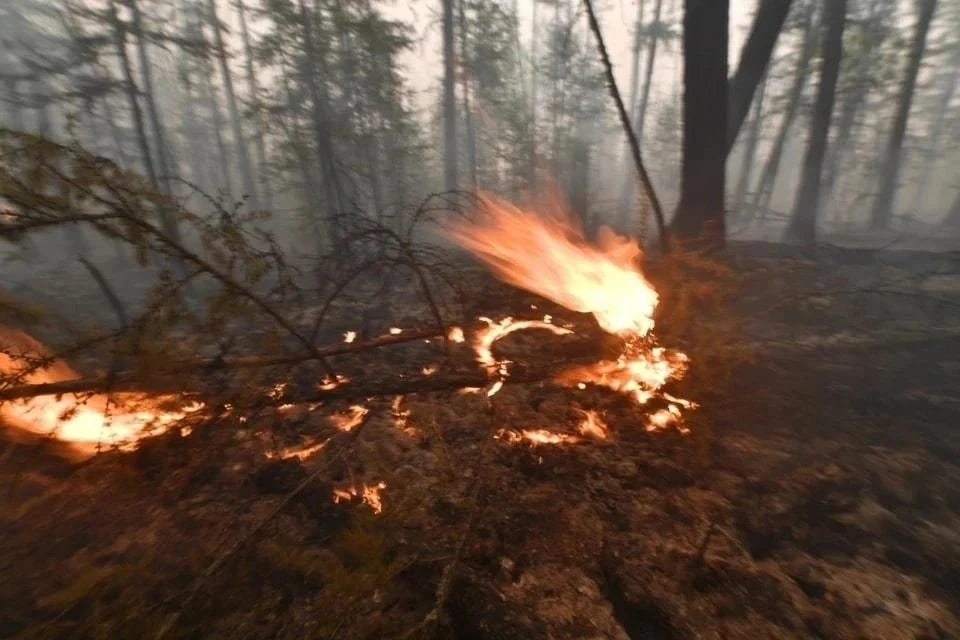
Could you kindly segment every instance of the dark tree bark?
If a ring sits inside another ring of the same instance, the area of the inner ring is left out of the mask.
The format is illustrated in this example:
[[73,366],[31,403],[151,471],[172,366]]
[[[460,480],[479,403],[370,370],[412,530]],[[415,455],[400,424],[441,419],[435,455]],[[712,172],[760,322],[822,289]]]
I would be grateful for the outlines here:
[[736,73],[730,78],[727,135],[727,153],[733,148],[741,127],[747,115],[757,87],[766,73],[778,38],[790,9],[792,0],[761,0],[748,38],[743,48]]
[[725,240],[725,219],[724,210],[728,90],[727,76],[728,26],[728,0],[686,0],[683,27],[684,60],[683,138],[680,201],[671,227],[677,237],[713,249],[723,248]]
[[734,210],[738,216],[745,199],[748,185],[752,176],[755,158],[759,141],[761,127],[764,114],[763,107],[766,85],[766,75],[760,84],[754,106],[754,112],[751,126],[748,133],[734,197]]
[[810,1],[804,14],[803,35],[803,42],[794,75],[794,81],[789,93],[781,123],[772,149],[762,171],[755,190],[756,195],[752,209],[754,213],[759,211],[763,217],[769,205],[779,172],[783,151],[794,122],[809,73],[809,63],[813,53],[815,44],[815,32],[813,18],[815,5]]
[[[264,131],[266,122],[258,107],[254,139],[257,157],[259,185],[264,207],[268,210],[272,210],[272,193],[270,182]],[[244,67],[250,100],[257,106],[259,99],[259,90],[254,70],[252,47],[246,16],[246,7],[243,0],[236,0],[240,29],[244,52]]]
[[801,179],[793,214],[785,235],[785,240],[802,244],[813,244],[816,236],[816,226],[822,170],[835,98],[837,80],[843,51],[843,35],[846,19],[847,0],[832,0],[826,4],[824,20],[826,30],[822,47],[822,66],[808,145],[805,153]]
[[901,87],[898,107],[880,175],[879,187],[871,213],[871,228],[882,229],[889,226],[892,215],[898,184],[901,162],[901,154],[918,73],[925,49],[928,31],[936,6],[936,0],[919,0],[919,9],[915,34],[910,53],[905,76]]
[[455,79],[454,0],[442,0],[443,46],[443,61],[444,67],[443,90],[444,157],[444,174],[446,190],[450,191],[458,189],[458,172]]

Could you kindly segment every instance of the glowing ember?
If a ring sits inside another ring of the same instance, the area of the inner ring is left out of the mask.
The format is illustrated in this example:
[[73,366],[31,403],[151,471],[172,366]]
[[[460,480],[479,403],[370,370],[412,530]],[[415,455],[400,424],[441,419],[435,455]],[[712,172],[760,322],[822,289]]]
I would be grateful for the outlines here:
[[491,386],[486,393],[487,397],[492,397],[502,389],[503,385],[503,380],[497,380]]
[[421,434],[419,430],[408,425],[408,419],[412,412],[401,408],[404,398],[401,394],[393,398],[391,405],[391,411],[394,421],[395,427],[412,437],[419,437]]
[[329,440],[325,440],[316,444],[287,447],[276,453],[269,452],[265,453],[268,459],[278,459],[285,460],[294,458],[302,461],[323,449]]
[[422,368],[421,371],[423,375],[428,376],[432,375],[437,372],[438,368],[437,365],[427,365]]
[[526,442],[532,445],[548,444],[553,445],[565,443],[575,443],[580,441],[576,436],[552,432],[545,429],[537,429],[517,431],[505,429],[500,429],[495,435],[496,438],[514,444]]
[[375,485],[362,485],[359,489],[355,486],[333,490],[335,504],[344,501],[350,501],[359,496],[375,513],[380,514],[383,508],[381,494],[382,490],[387,486],[385,482],[380,482]]
[[689,433],[689,429],[682,425],[682,414],[678,406],[671,404],[665,409],[661,409],[648,416],[648,420],[646,428],[647,431],[657,431],[665,429],[671,426],[676,426],[679,431],[684,434]]
[[337,375],[333,378],[326,377],[322,379],[320,384],[318,385],[321,390],[331,390],[349,381],[348,377],[340,375]]
[[[588,243],[581,229],[571,221],[557,215],[541,217],[496,198],[483,197],[482,214],[475,223],[458,220],[451,225],[449,236],[480,258],[504,281],[549,299],[571,310],[593,314],[601,329],[624,340],[617,359],[569,369],[557,375],[557,382],[582,389],[588,384],[602,386],[629,396],[640,406],[661,395],[664,384],[683,377],[688,367],[687,355],[658,347],[651,332],[654,327],[653,315],[660,297],[638,268],[642,252],[636,240],[618,236],[605,226],[599,230],[597,247]],[[495,341],[516,330],[541,327],[558,333],[570,333],[569,329],[554,326],[548,314],[542,322],[504,320],[498,323],[487,320],[488,328],[478,333],[474,346],[480,363],[502,382],[507,376],[506,364],[494,358],[491,348]],[[682,427],[680,407],[693,408],[694,404],[670,397],[669,418],[656,414],[650,417],[651,424]]]
[[457,343],[461,343],[465,341],[463,329],[458,326],[452,326],[449,330],[447,334],[447,338],[451,341]]
[[[40,396],[0,403],[0,420],[17,429],[69,443],[77,454],[91,455],[104,448],[133,449],[141,438],[166,432],[187,415],[202,408],[203,404],[193,403],[174,411],[161,409],[162,405],[176,399],[172,396],[149,397],[142,394],[125,392],[106,394],[90,394],[80,398],[64,396]],[[0,374],[15,376],[18,384],[35,384],[61,382],[81,377],[62,360],[53,359],[41,364],[39,360],[50,356],[43,346],[26,333],[0,327]],[[30,371],[33,364],[46,365]]]
[[393,327],[389,329],[389,333],[392,335],[399,335],[403,331],[401,328]]
[[356,332],[351,330],[344,333],[343,336],[343,341],[348,344],[354,342],[357,336]]
[[582,418],[578,428],[580,433],[584,436],[598,440],[606,440],[609,436],[608,426],[596,411],[592,410],[585,411],[579,410]]
[[330,414],[329,419],[334,426],[338,429],[346,432],[351,430],[361,424],[365,416],[369,413],[369,409],[361,405],[353,405],[345,412]]
[[483,316],[478,319],[486,323],[487,327],[478,332],[474,341],[474,348],[476,352],[478,363],[489,369],[501,369],[503,374],[505,362],[497,361],[492,352],[492,347],[495,342],[514,332],[529,329],[545,329],[557,335],[572,334],[570,330],[556,326],[547,322],[532,320],[514,320],[508,317],[497,322]]

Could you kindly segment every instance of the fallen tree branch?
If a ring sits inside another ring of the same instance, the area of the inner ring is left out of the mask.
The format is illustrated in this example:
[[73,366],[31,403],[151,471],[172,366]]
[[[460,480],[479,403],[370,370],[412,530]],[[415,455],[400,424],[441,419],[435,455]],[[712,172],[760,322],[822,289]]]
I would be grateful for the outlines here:
[[609,89],[618,111],[622,125],[626,134],[639,178],[651,204],[656,219],[661,247],[664,254],[669,253],[670,247],[669,238],[661,205],[643,162],[639,142],[632,127],[615,79],[612,66],[594,10],[591,0],[582,0],[587,10],[590,26],[596,38],[599,53],[605,69],[606,78]]
[[[253,356],[229,358],[217,358],[174,363],[151,372],[151,375],[177,374],[228,369],[240,369],[299,364],[307,361],[339,355],[362,352],[373,349],[442,336],[443,332],[435,328],[414,332],[384,336],[364,342],[344,344],[310,352],[276,356]],[[110,376],[98,376],[48,383],[21,385],[0,390],[0,401],[6,401],[47,395],[78,394],[143,389],[146,385],[145,376],[127,370]]]

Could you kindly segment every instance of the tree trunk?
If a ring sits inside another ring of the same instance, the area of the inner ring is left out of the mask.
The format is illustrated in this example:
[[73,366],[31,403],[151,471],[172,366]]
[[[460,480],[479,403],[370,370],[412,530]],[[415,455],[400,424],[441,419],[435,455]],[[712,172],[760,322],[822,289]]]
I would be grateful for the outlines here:
[[947,227],[955,229],[960,228],[960,192],[958,192],[950,211],[944,219],[942,224]]
[[639,105],[637,106],[636,125],[636,134],[638,141],[642,144],[649,97],[652,84],[652,80],[659,38],[659,29],[658,25],[660,20],[662,5],[662,0],[656,0],[653,19],[651,23],[656,28],[648,43],[648,48],[645,75],[642,92]]
[[752,122],[745,145],[743,160],[740,170],[734,200],[734,210],[738,216],[746,197],[746,193],[752,174],[764,112],[763,107],[767,78],[765,74],[759,86],[756,100],[754,104],[754,112]]
[[[152,73],[152,66],[149,58],[142,16],[137,0],[127,0],[132,13],[132,26],[135,32],[143,95],[147,106],[147,112],[153,136],[161,190],[167,195],[173,195],[172,181],[174,170],[173,157],[156,102]],[[178,239],[179,235],[176,224],[171,215],[166,215],[164,222],[164,230],[171,238]]]
[[530,193],[535,195],[537,191],[537,125],[538,91],[537,63],[538,25],[538,0],[533,0],[531,27],[530,56],[530,118],[529,123],[530,131],[528,167]]
[[454,0],[442,0],[443,46],[443,62],[444,66],[443,89],[444,158],[444,167],[445,189],[451,191],[458,189],[458,163],[455,86],[454,19]]
[[259,106],[259,91],[254,70],[252,47],[246,16],[246,8],[243,0],[236,0],[244,53],[244,64],[247,83],[251,102],[255,105],[257,116],[255,120],[255,130],[254,139],[257,156],[259,186],[264,206],[268,211],[273,209],[272,192],[270,182],[264,131],[266,123]]
[[814,3],[810,2],[804,15],[803,32],[803,43],[797,59],[793,85],[791,86],[781,123],[772,149],[762,171],[755,190],[754,206],[752,208],[751,220],[757,211],[761,211],[761,219],[765,216],[764,212],[768,209],[779,172],[780,164],[786,143],[797,113],[810,68],[809,63],[813,53],[816,40],[813,25]]
[[469,79],[465,67],[468,53],[467,40],[467,30],[465,6],[465,0],[458,0],[458,19],[460,35],[461,87],[464,117],[464,125],[466,137],[468,173],[468,184],[471,190],[475,190],[477,186],[477,170],[476,139],[471,108]]
[[119,18],[114,0],[110,0],[108,7],[109,15],[113,31],[114,43],[124,80],[124,92],[127,98],[144,169],[154,189],[159,192],[161,190],[145,126],[143,113],[137,95],[139,91],[133,75],[132,66],[126,48],[126,28]]
[[727,154],[733,148],[740,129],[747,115],[756,89],[765,75],[768,67],[778,38],[790,9],[792,0],[761,0],[748,38],[743,48],[736,73],[730,78],[727,135]]
[[222,29],[216,10],[216,0],[208,0],[208,16],[214,35],[214,42],[223,84],[225,89],[231,125],[234,148],[238,161],[245,196],[249,197],[251,209],[260,209],[260,204],[252,169],[247,144],[243,133],[243,129],[233,82],[232,73],[229,67]]
[[900,95],[898,108],[880,175],[879,187],[871,213],[871,228],[882,229],[889,226],[897,189],[901,163],[901,153],[917,78],[920,66],[926,45],[927,34],[936,6],[936,0],[919,0],[919,11],[915,34]]
[[843,49],[843,35],[846,19],[847,0],[831,0],[826,6],[824,17],[826,31],[822,47],[822,66],[809,139],[803,165],[801,181],[793,214],[785,235],[785,240],[807,245],[815,243],[816,226],[823,162],[827,144],[835,97],[836,86]]
[[[643,41],[643,19],[645,11],[645,0],[638,1],[637,15],[635,22],[631,61],[630,86],[627,107],[628,113],[632,113],[636,107],[639,91],[640,53]],[[628,141],[625,146],[624,157],[626,163],[624,180],[619,207],[618,222],[621,229],[626,230],[631,210],[631,196],[634,191],[635,179],[635,170],[633,166],[632,152]]]
[[681,181],[681,195],[676,214],[672,222],[672,231],[676,237],[699,244],[708,249],[721,249],[725,242],[724,213],[727,114],[728,0],[686,0],[683,25],[684,69],[683,132]]

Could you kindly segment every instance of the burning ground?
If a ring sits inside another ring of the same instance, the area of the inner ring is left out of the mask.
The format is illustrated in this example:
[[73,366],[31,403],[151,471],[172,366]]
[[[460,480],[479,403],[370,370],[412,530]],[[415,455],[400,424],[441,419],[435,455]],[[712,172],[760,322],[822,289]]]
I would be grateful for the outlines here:
[[[247,395],[270,401],[204,396],[204,405],[130,451],[105,452],[78,465],[47,453],[47,444],[7,444],[0,464],[5,490],[0,551],[0,630],[18,637],[541,638],[845,637],[940,638],[960,636],[959,454],[951,429],[958,421],[960,362],[956,255],[826,251],[813,258],[740,245],[727,268],[737,295],[710,307],[711,286],[696,291],[696,266],[652,268],[647,276],[662,298],[656,323],[657,345],[690,358],[689,366],[647,398],[582,379],[564,383],[560,371],[620,362],[626,342],[587,309],[510,287],[479,271],[466,273],[476,294],[446,352],[436,337],[408,341],[360,355],[333,357],[340,381],[288,365],[250,375]],[[358,315],[349,305],[334,310],[330,341],[352,345],[417,331],[418,312],[400,296],[364,332],[348,323]],[[509,316],[541,327],[508,334],[478,354],[477,338]],[[339,399],[334,394],[360,382],[378,393]],[[682,409],[682,422],[656,429],[656,416]],[[682,277],[692,298],[672,289]]]

